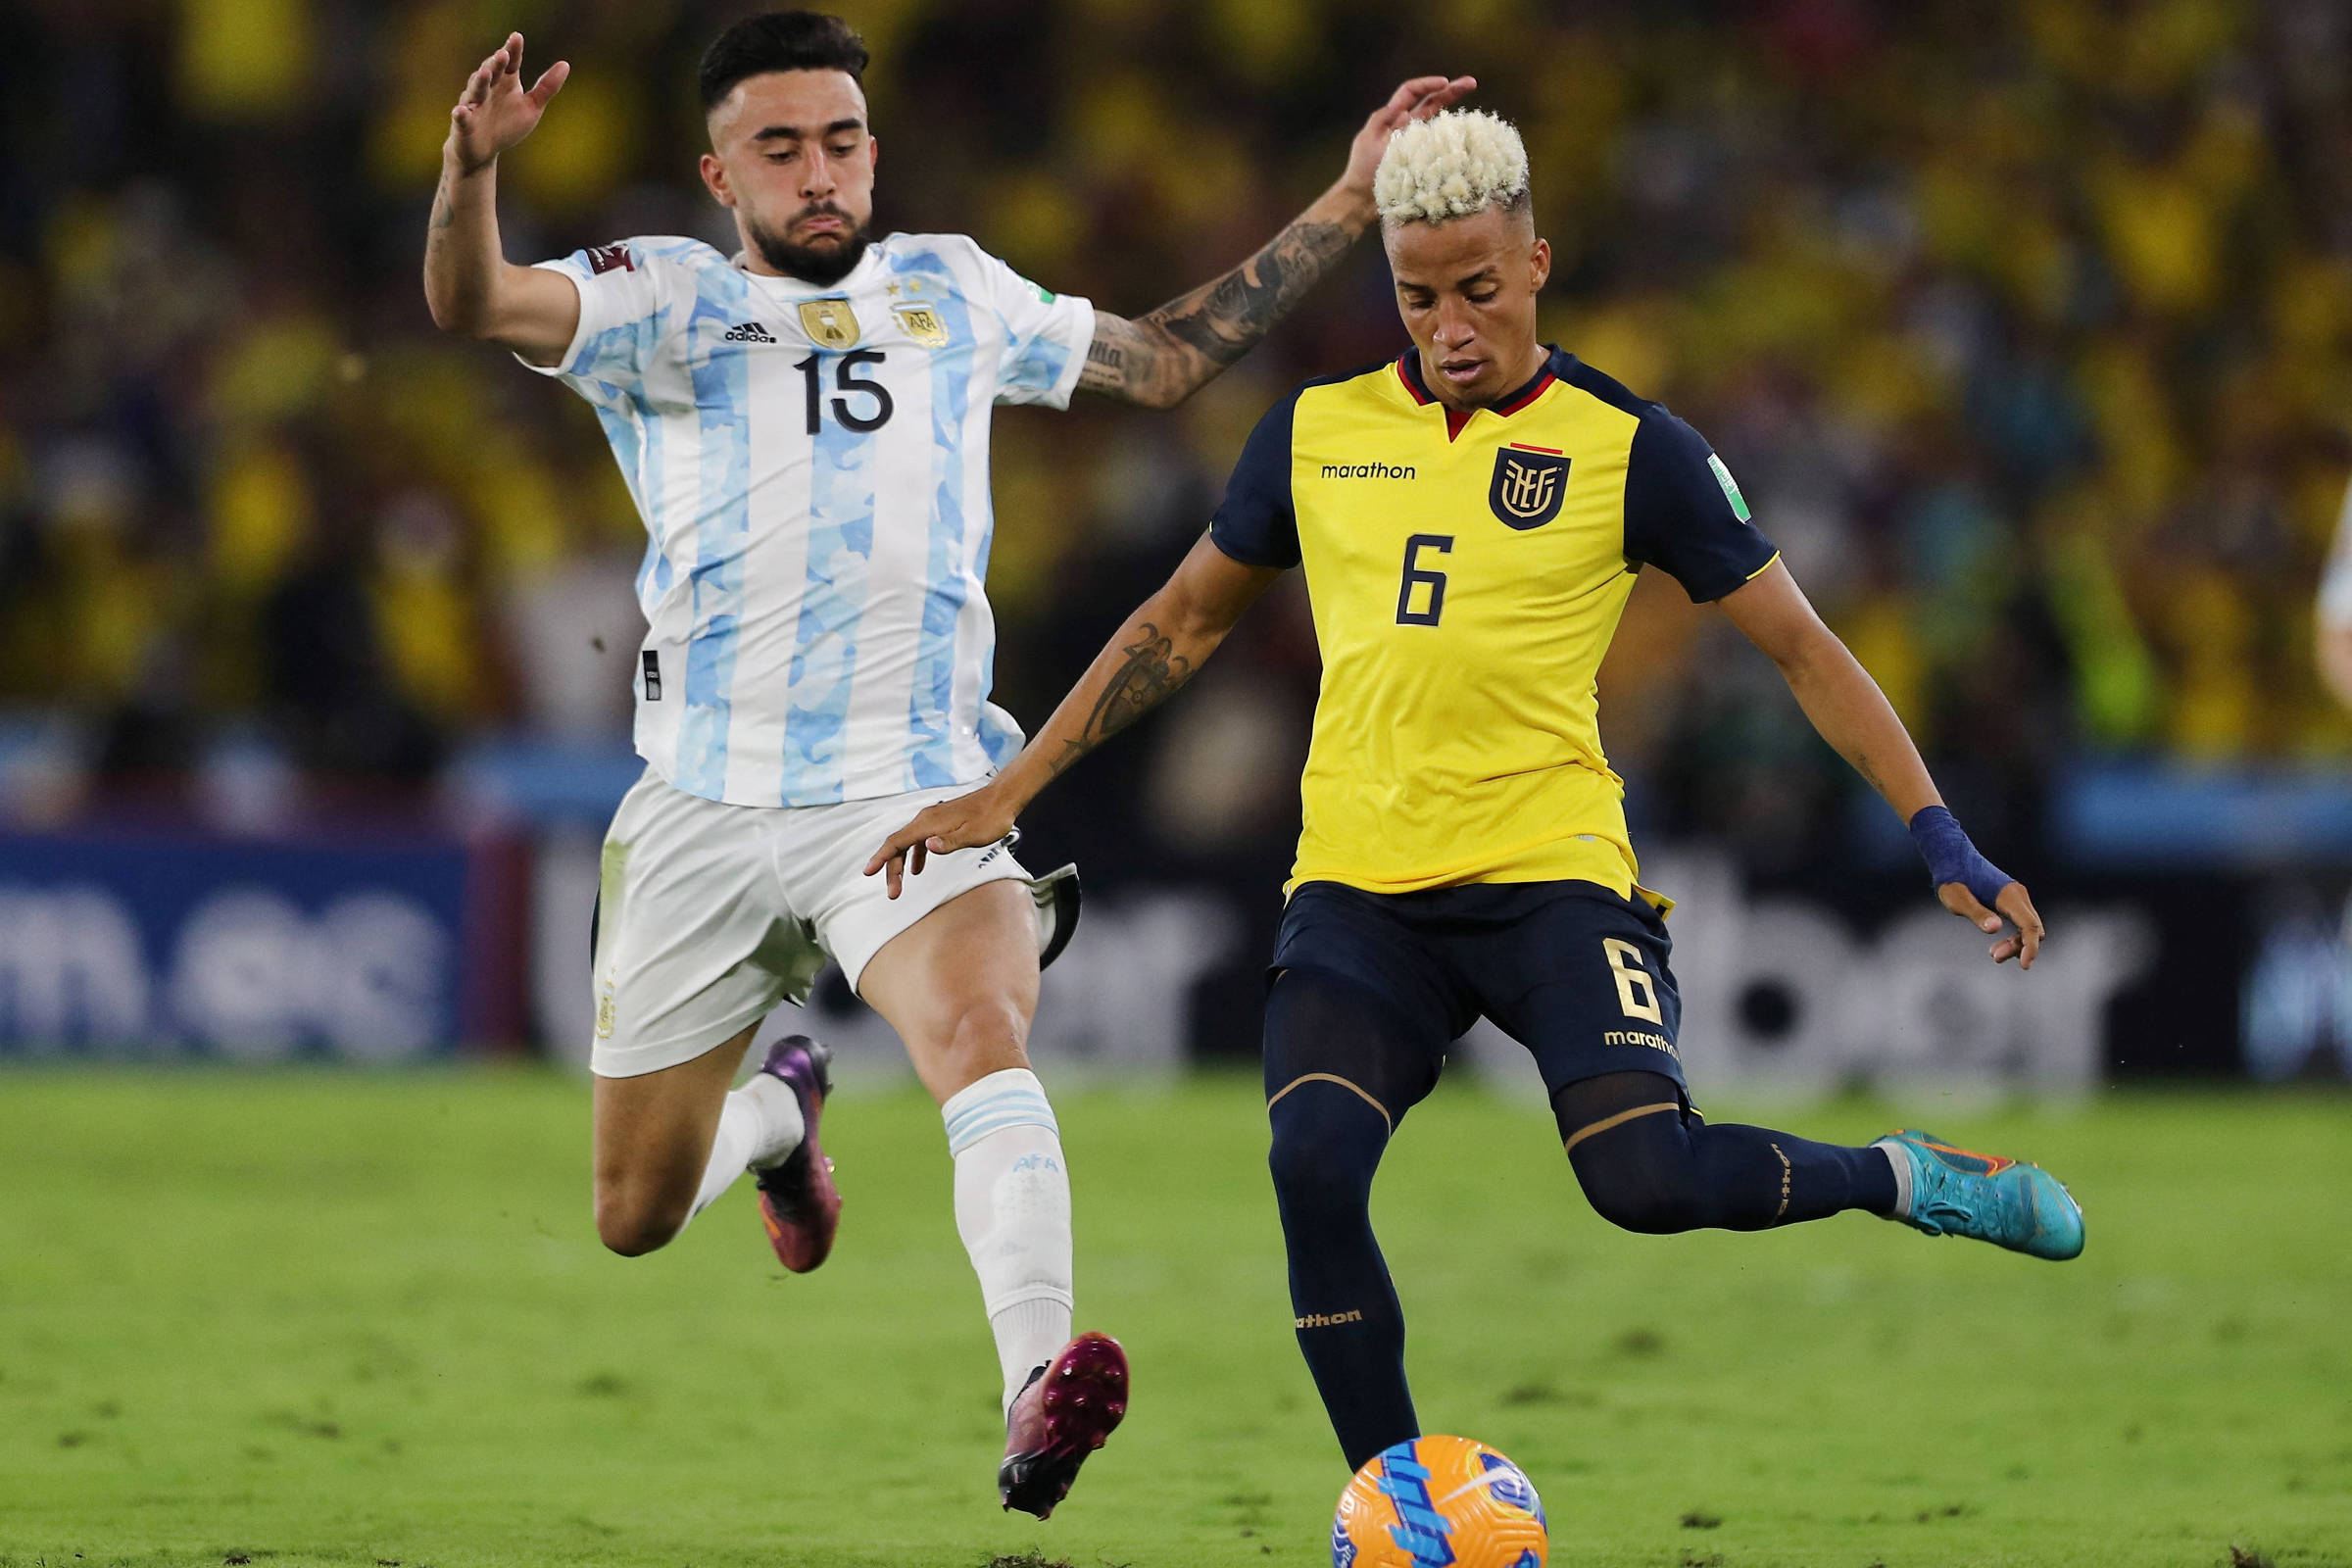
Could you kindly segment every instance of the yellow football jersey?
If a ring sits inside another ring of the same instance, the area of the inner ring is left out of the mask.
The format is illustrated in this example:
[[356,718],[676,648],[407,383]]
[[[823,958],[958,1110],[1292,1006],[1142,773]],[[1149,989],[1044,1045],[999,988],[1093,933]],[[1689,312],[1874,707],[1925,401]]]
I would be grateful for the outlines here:
[[1622,808],[1623,784],[1605,760],[1596,724],[1595,675],[1642,564],[1671,572],[1696,602],[1714,601],[1761,572],[1777,555],[1755,528],[1731,473],[1690,425],[1555,348],[1536,377],[1507,399],[1465,415],[1447,410],[1426,389],[1414,352],[1370,370],[1307,382],[1266,415],[1249,439],[1211,527],[1212,542],[1231,559],[1255,565],[1303,565],[1324,667],[1302,790],[1303,830],[1290,887],[1322,879],[1383,894],[1479,882],[1588,880],[1632,897],[1637,869]]

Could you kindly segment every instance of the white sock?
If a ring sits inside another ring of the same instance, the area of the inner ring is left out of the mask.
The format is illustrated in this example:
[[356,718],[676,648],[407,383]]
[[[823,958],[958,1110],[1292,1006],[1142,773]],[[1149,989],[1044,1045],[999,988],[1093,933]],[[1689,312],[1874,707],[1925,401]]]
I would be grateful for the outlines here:
[[1887,1159],[1893,1174],[1896,1192],[1895,1203],[1891,1213],[1891,1217],[1908,1217],[1911,1212],[1913,1198],[1913,1172],[1908,1158],[1882,1139],[1872,1145]]
[[1071,1337],[1073,1306],[1072,1224],[1066,1166],[1053,1111],[1037,1077],[1025,1068],[990,1074],[948,1100],[942,1110],[955,1166],[955,1202],[957,1227],[979,1280],[999,1353],[1006,1408],[1026,1384],[1032,1371],[1057,1353]]
[[797,1096],[781,1080],[762,1072],[727,1096],[702,1182],[689,1218],[712,1204],[748,1168],[765,1168],[785,1158],[799,1146],[806,1131]]

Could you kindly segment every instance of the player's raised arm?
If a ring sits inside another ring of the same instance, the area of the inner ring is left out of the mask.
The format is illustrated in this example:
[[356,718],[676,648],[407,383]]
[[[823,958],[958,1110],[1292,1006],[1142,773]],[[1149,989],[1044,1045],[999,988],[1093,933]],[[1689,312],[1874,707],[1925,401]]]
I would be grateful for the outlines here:
[[540,366],[553,365],[567,347],[579,322],[580,303],[576,286],[560,272],[510,264],[503,257],[495,207],[497,157],[528,135],[567,76],[568,63],[557,61],[525,91],[520,82],[523,37],[515,32],[475,70],[452,112],[451,130],[443,148],[443,172],[429,220],[423,270],[425,294],[434,322],[445,330],[497,342]]
[[1351,144],[1348,167],[1335,184],[1242,266],[1132,320],[1097,310],[1094,336],[1078,388],[1156,409],[1175,406],[1247,353],[1331,270],[1374,220],[1373,178],[1391,133],[1408,122],[1430,119],[1475,89],[1475,78],[1431,76],[1408,79],[1371,115]]
[[1993,867],[1974,847],[1939,796],[1916,747],[1880,688],[1838,637],[1824,624],[1783,563],[1777,560],[1719,601],[1728,618],[1777,664],[1815,728],[1904,819],[1926,858],[1943,905],[1992,936],[2001,932],[2005,916],[2017,929],[1993,943],[1989,954],[1997,963],[2016,956],[2030,969],[2038,952],[2045,930],[2024,885]]
[[1251,603],[1281,574],[1282,568],[1249,565],[1231,559],[1204,534],[1165,585],[1133,612],[1055,710],[1043,730],[988,783],[970,794],[931,807],[890,836],[865,866],[866,876],[887,871],[889,895],[897,898],[904,872],[920,873],[928,856],[996,842],[1008,835],[1018,814],[1043,789],[1083,756],[1167,699],[1190,680]]

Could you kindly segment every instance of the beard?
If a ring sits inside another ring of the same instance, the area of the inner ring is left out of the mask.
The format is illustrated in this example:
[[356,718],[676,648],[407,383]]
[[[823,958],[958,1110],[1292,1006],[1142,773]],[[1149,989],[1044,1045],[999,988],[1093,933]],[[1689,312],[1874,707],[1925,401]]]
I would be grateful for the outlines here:
[[[748,234],[763,260],[776,270],[800,280],[821,286],[837,283],[858,266],[870,244],[870,225],[860,224],[842,235],[827,236],[819,246],[794,243],[786,235],[756,224],[747,224]],[[836,206],[824,205],[806,210],[795,219],[828,215],[849,222],[849,215]]]

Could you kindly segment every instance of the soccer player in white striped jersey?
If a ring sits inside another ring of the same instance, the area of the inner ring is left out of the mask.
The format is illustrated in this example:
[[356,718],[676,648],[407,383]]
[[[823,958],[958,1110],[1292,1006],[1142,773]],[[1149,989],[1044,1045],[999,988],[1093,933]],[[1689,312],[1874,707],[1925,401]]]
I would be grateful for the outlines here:
[[1023,1051],[1054,909],[1004,844],[934,859],[915,896],[892,900],[861,872],[870,845],[921,808],[965,792],[1021,748],[1020,729],[989,701],[995,631],[983,587],[992,524],[987,458],[991,409],[1002,402],[1063,406],[1080,389],[1152,407],[1172,407],[1254,345],[1373,221],[1372,177],[1391,130],[1443,110],[1475,86],[1469,78],[1417,77],[1369,117],[1333,187],[1242,267],[1134,320],[1032,285],[962,235],[868,234],[877,153],[860,81],[867,51],[840,19],[786,11],[730,27],[704,56],[700,83],[711,144],[700,173],[738,230],[735,259],[689,237],[634,237],[528,268],[504,260],[495,214],[496,159],[532,130],[568,73],[561,61],[524,89],[518,33],[478,67],[454,111],[426,243],[425,291],[439,326],[501,344],[593,404],[651,535],[637,589],[650,625],[635,674],[642,778],[619,808],[606,844],[595,956],[594,1187],[599,1235],[624,1255],[656,1250],[750,1168],[775,1251],[789,1269],[812,1269],[829,1251],[840,1200],[815,1138],[826,1083],[824,1048],[794,1036],[741,1089],[728,1089],[760,1021],[784,999],[803,999],[826,955],[903,1038],[919,1078],[941,1103],[955,1167],[955,1208],[998,1344],[1008,1432],[998,1482],[1005,1505],[1047,1515],[1125,1409],[1126,1360],[1107,1336],[1073,1338],[1069,1190],[1052,1107]]

